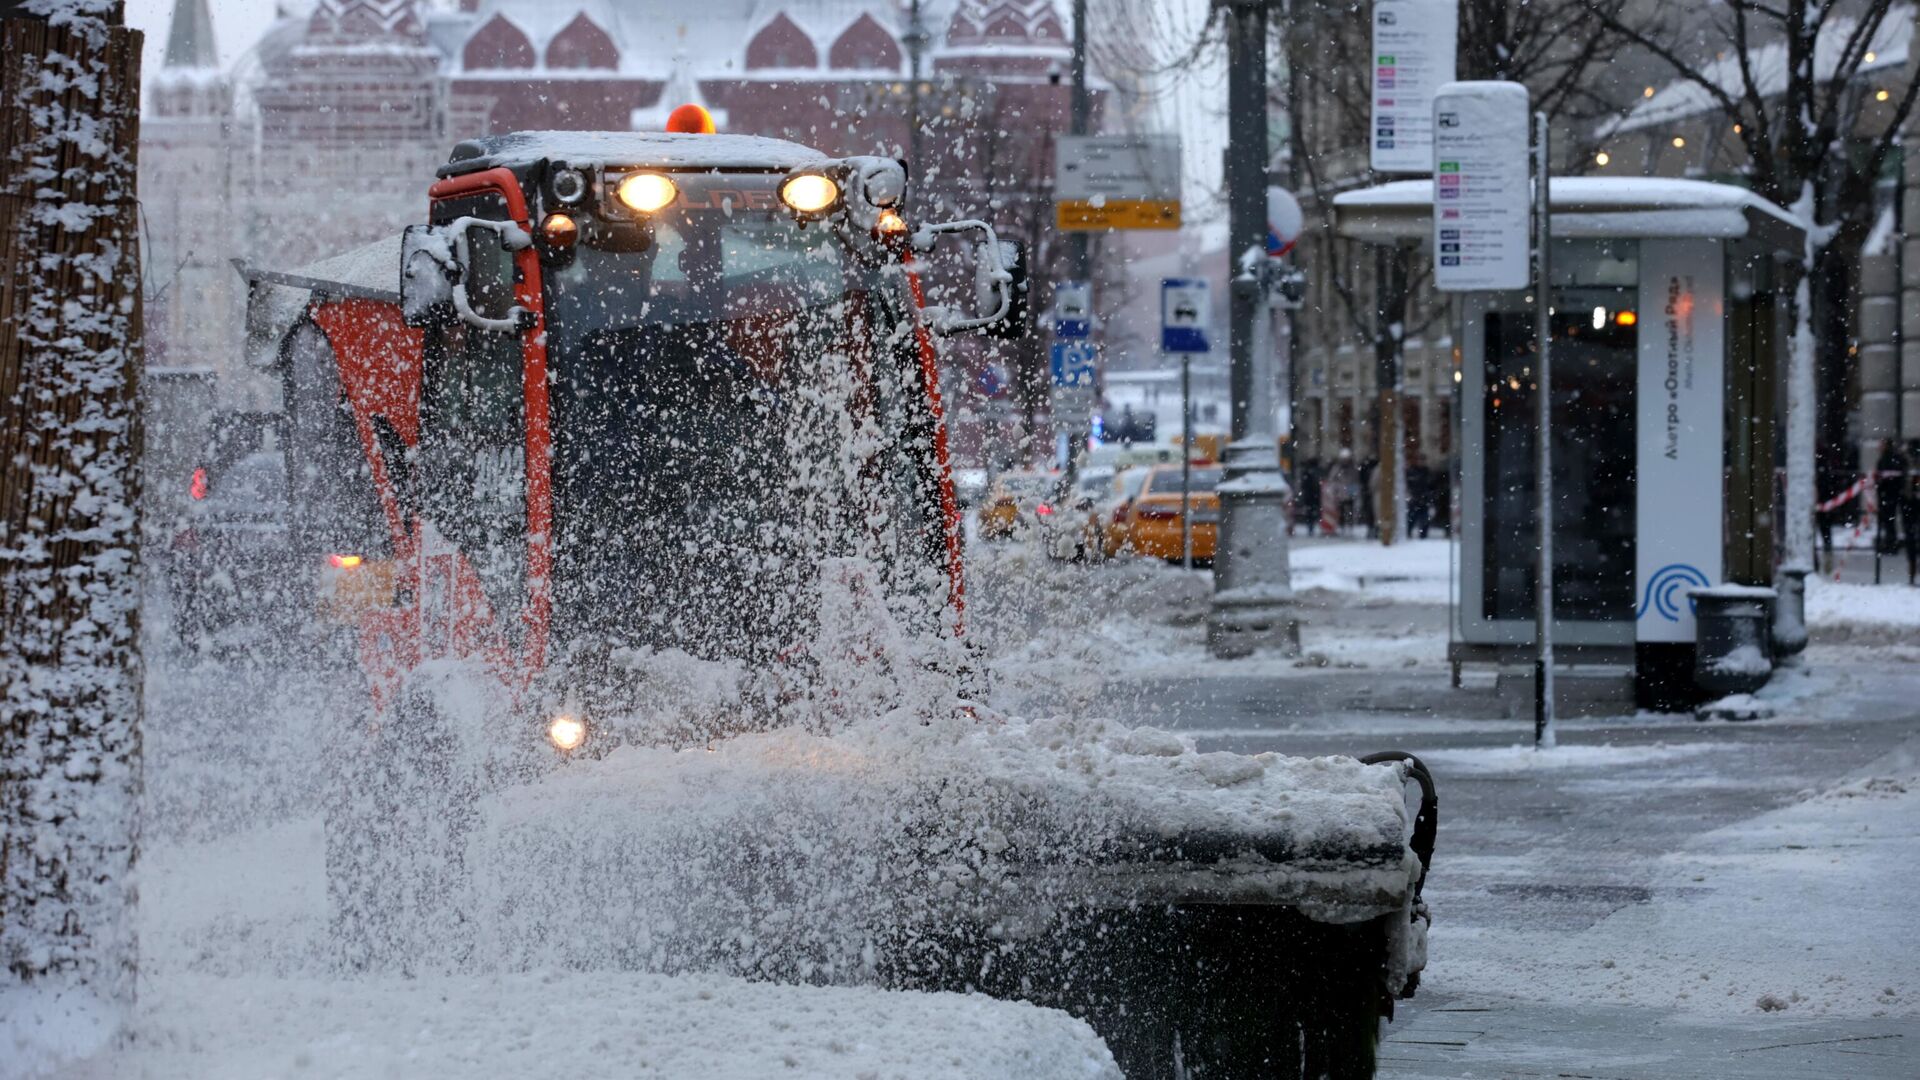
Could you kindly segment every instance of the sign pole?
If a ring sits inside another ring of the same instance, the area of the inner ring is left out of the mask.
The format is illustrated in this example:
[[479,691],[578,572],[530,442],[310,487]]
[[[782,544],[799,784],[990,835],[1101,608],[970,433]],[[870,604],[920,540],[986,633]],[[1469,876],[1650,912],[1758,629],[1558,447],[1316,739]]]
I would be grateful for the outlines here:
[[1545,112],[1533,114],[1535,132],[1536,266],[1536,344],[1535,373],[1538,425],[1536,450],[1538,563],[1536,586],[1535,740],[1537,750],[1555,747],[1553,668],[1553,604],[1554,582],[1553,543],[1553,481],[1551,467],[1551,384],[1550,380],[1551,302],[1550,130]]
[[1191,470],[1193,439],[1193,410],[1191,394],[1191,352],[1182,352],[1181,359],[1182,434],[1182,458],[1181,489],[1182,493],[1181,532],[1184,570],[1193,569],[1191,503]]

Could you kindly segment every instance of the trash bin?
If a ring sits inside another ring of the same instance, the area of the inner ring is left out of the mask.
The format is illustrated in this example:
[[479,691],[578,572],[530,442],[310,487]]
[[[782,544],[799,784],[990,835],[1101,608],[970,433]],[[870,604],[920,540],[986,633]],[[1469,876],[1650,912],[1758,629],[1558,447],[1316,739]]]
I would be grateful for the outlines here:
[[1704,691],[1720,694],[1746,693],[1758,689],[1768,681],[1773,666],[1770,618],[1777,595],[1773,588],[1737,585],[1722,585],[1689,590],[1688,594],[1695,607],[1696,641],[1695,683]]

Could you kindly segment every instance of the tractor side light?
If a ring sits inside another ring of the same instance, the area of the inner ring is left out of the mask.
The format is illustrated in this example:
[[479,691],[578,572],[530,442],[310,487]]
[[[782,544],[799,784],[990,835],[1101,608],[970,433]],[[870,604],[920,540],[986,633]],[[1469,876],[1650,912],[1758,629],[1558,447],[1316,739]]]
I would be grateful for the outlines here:
[[841,200],[841,193],[838,183],[821,173],[800,173],[789,177],[780,184],[779,193],[782,202],[795,212],[804,216],[822,216],[836,208]]
[[206,499],[208,495],[208,481],[207,470],[203,467],[198,467],[193,470],[190,478],[189,493],[192,500],[197,501]]
[[578,224],[572,216],[564,213],[554,213],[547,216],[541,225],[541,235],[545,246],[552,250],[561,251],[571,249],[578,240],[580,232]]
[[328,555],[328,563],[332,568],[340,570],[350,570],[360,567],[364,561],[362,556],[357,554],[334,553]]
[[564,753],[569,753],[583,745],[587,732],[585,722],[573,715],[564,713],[553,717],[546,730],[547,737],[554,747]]
[[907,232],[908,227],[903,217],[895,210],[887,208],[880,213],[875,228],[877,233],[884,238],[890,238],[902,236]]
[[565,205],[576,205],[585,199],[590,188],[586,177],[581,171],[571,168],[563,168],[555,171],[550,181],[550,188],[556,200]]
[[638,173],[622,179],[616,189],[616,196],[623,205],[638,213],[649,214],[662,210],[674,202],[678,195],[677,185],[668,177],[654,173]]

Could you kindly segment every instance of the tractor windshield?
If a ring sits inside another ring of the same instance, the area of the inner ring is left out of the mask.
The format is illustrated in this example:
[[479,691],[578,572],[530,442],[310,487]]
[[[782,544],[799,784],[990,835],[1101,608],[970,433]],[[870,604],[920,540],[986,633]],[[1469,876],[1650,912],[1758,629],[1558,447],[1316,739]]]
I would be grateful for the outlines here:
[[898,590],[924,594],[939,587],[938,486],[931,455],[932,417],[915,350],[910,308],[900,280],[860,261],[823,225],[802,226],[772,200],[772,177],[728,178],[722,191],[693,186],[717,178],[687,177],[678,203],[614,243],[585,238],[566,265],[547,270],[553,447],[555,633],[564,646],[587,639],[753,661],[789,652],[813,632],[823,566],[835,558],[863,560]]

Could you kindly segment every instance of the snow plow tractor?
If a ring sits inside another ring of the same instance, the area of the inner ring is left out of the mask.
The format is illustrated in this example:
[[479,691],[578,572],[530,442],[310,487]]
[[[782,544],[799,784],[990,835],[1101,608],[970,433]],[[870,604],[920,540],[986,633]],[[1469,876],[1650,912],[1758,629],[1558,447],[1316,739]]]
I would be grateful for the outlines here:
[[[1002,755],[963,634],[962,532],[948,464],[936,340],[1004,328],[1021,301],[1020,252],[983,221],[911,222],[903,163],[878,157],[831,158],[789,141],[721,134],[552,132],[491,136],[459,143],[428,191],[428,220],[395,237],[294,271],[242,267],[250,283],[248,354],[282,378],[292,542],[317,567],[317,616],[339,626],[366,699],[328,749],[327,862],[334,939],[348,965],[414,968],[498,962],[534,911],[568,893],[597,905],[568,943],[543,935],[526,961],[581,943],[641,907],[638,866],[702,867],[741,896],[741,920],[769,906],[795,912],[821,881],[914,870],[885,891],[931,898],[885,924],[818,929],[784,959],[743,959],[716,941],[774,941],[797,924],[695,940],[724,906],[712,898],[565,962],[737,970],[749,975],[965,988],[1056,1003],[1089,1017],[1135,1075],[1371,1075],[1376,1024],[1419,969],[1425,913],[1417,898],[1432,843],[1432,787],[1416,761],[1301,772],[1338,790],[1300,806],[1344,807],[1318,830],[1213,823],[1141,833],[1141,804],[1078,799],[1072,812],[1107,806],[1111,818],[1059,828],[1088,839],[1071,870],[1036,857],[1055,809],[1035,810],[1017,767],[916,769],[904,760],[929,752]],[[750,832],[811,822],[835,835],[834,814],[769,813],[733,823],[725,851],[697,859],[701,814],[733,814],[783,781],[831,807],[877,790],[885,778],[893,858],[850,857],[831,875],[806,863],[845,849],[830,838],[801,839],[762,860]],[[578,801],[613,800],[576,822],[632,822],[628,837],[681,837],[652,856],[608,857],[622,840],[487,891],[473,885],[497,859],[553,860],[574,828],[517,830],[517,822]],[[929,854],[967,848],[1086,917],[1041,918],[977,899]],[[1265,775],[1179,745],[1115,735],[1112,744],[1198,786],[1188,802]],[[696,798],[662,801],[672,782],[624,786],[609,779],[637,764],[722,770]],[[921,732],[871,775],[841,737],[879,724]],[[958,243],[948,304],[930,304],[925,260],[944,240]],[[950,799],[964,787],[992,844],[951,841]],[[1410,809],[1402,788],[1417,778],[1428,799]]]

